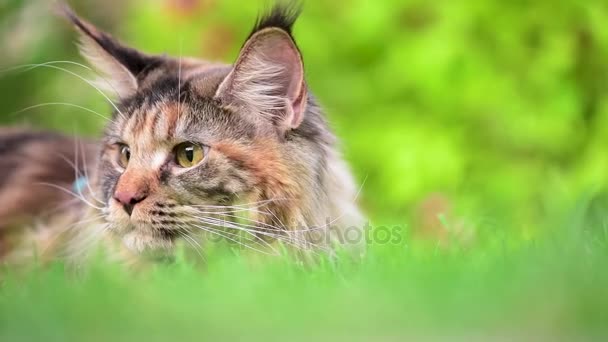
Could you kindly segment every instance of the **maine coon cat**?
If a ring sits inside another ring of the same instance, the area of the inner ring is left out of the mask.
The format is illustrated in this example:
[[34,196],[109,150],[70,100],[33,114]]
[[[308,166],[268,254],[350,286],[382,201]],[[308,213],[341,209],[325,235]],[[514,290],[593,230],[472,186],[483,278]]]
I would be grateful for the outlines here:
[[[329,128],[322,110],[306,85],[303,59],[292,35],[292,27],[300,11],[295,5],[275,5],[267,14],[259,18],[233,65],[221,64],[190,58],[175,58],[147,54],[126,46],[77,16],[66,6],[62,11],[80,34],[82,55],[102,74],[108,93],[114,95],[113,113],[99,142],[83,142],[54,134],[15,129],[0,130],[0,242],[0,250],[8,253],[25,226],[42,229],[51,241],[67,231],[94,231],[118,241],[132,253],[160,250],[169,252],[179,238],[205,246],[196,234],[207,231],[244,244],[271,245],[277,241],[300,248],[326,248],[335,243],[361,243],[361,233],[357,241],[347,241],[347,229],[362,229],[362,217],[355,203],[357,188],[347,167],[336,148],[336,140]],[[44,242],[45,250],[57,249],[49,242]]]

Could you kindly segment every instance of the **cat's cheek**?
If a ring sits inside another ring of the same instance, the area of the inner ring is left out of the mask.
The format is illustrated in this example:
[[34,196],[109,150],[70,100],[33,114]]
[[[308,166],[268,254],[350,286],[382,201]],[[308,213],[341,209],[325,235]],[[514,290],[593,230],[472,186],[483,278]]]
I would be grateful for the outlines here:
[[117,233],[125,233],[131,230],[130,218],[123,209],[114,199],[110,199],[108,206],[108,210],[107,219],[112,225],[112,230]]

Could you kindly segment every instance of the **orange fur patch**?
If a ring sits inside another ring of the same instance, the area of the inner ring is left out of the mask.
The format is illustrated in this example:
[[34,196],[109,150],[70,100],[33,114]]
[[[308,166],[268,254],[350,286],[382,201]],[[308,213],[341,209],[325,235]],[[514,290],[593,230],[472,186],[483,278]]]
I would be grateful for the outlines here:
[[180,113],[180,109],[177,103],[172,103],[165,106],[162,111],[167,124],[167,128],[166,137],[170,137],[174,135]]
[[[302,191],[300,184],[294,178],[298,176],[290,172],[288,167],[281,161],[284,159],[281,155],[277,143],[268,139],[259,139],[249,146],[230,141],[223,141],[213,145],[216,150],[231,159],[243,164],[248,171],[254,176],[255,183],[259,190],[259,200],[277,200],[268,205],[279,222],[274,222],[282,225],[286,228],[292,224],[293,218],[298,209]],[[272,221],[272,218],[260,217],[260,220]]]
[[155,173],[147,172],[141,172],[133,169],[129,169],[124,173],[122,174],[116,186],[116,192],[124,192],[139,193],[143,191],[146,192],[153,192],[158,186],[158,178]]

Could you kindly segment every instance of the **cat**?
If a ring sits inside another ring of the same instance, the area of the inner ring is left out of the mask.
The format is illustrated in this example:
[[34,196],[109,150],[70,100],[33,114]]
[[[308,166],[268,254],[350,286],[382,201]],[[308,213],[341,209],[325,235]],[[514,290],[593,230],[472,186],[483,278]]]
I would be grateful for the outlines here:
[[[347,241],[348,229],[360,230],[353,235],[361,237],[364,219],[356,203],[358,191],[347,165],[338,151],[336,138],[329,128],[322,110],[306,84],[302,55],[292,35],[292,27],[301,11],[297,3],[277,3],[257,20],[233,64],[220,64],[192,58],[176,58],[147,54],[126,46],[78,16],[65,4],[60,11],[78,31],[82,56],[102,75],[108,91],[116,95],[113,113],[99,142],[79,141],[51,133],[12,129],[0,130],[0,237],[5,254],[14,244],[7,236],[36,220],[38,229],[51,237],[70,230],[97,232],[94,236],[116,241],[130,253],[139,255],[152,251],[172,252],[180,237],[198,247],[197,232],[207,231],[246,245],[284,243],[301,249],[314,248],[329,250],[340,244],[361,245],[361,239]],[[51,242],[45,242],[43,250],[56,250]]]

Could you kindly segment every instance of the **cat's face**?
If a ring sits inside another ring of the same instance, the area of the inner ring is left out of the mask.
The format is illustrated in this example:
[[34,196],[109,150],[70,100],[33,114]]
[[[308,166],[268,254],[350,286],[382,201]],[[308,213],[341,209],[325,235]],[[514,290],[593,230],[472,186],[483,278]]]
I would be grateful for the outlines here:
[[[292,206],[302,190],[294,179],[305,167],[289,153],[286,144],[304,119],[308,98],[303,76],[302,59],[289,31],[297,13],[285,8],[276,8],[267,18],[260,21],[245,44],[237,61],[233,66],[218,65],[190,59],[184,60],[146,55],[125,47],[71,13],[66,13],[82,34],[84,55],[109,77],[107,81],[120,98],[111,122],[106,128],[97,180],[105,205],[103,212],[111,230],[120,235],[127,246],[136,251],[171,247],[175,238],[195,230],[201,230],[222,224],[216,213],[233,214],[234,202],[253,203],[289,198]],[[272,219],[258,217],[253,221],[268,227],[278,224],[281,217],[288,217],[289,206],[273,202]]]
[[[242,117],[223,109],[217,100],[200,93],[193,84],[200,81],[209,82],[214,80],[197,77],[181,82],[179,89],[181,101],[178,101],[178,74],[172,75],[171,70],[165,67],[161,78],[147,90],[136,93],[119,108],[120,112],[106,130],[100,172],[101,186],[106,206],[107,220],[116,233],[123,235],[126,244],[136,250],[152,247],[170,247],[172,240],[202,224],[202,217],[212,220],[210,214],[216,206],[232,204],[238,200],[245,199],[255,190],[256,180],[247,163],[256,152],[251,147],[260,143],[256,126]],[[234,155],[233,150],[240,150],[246,156]]]

